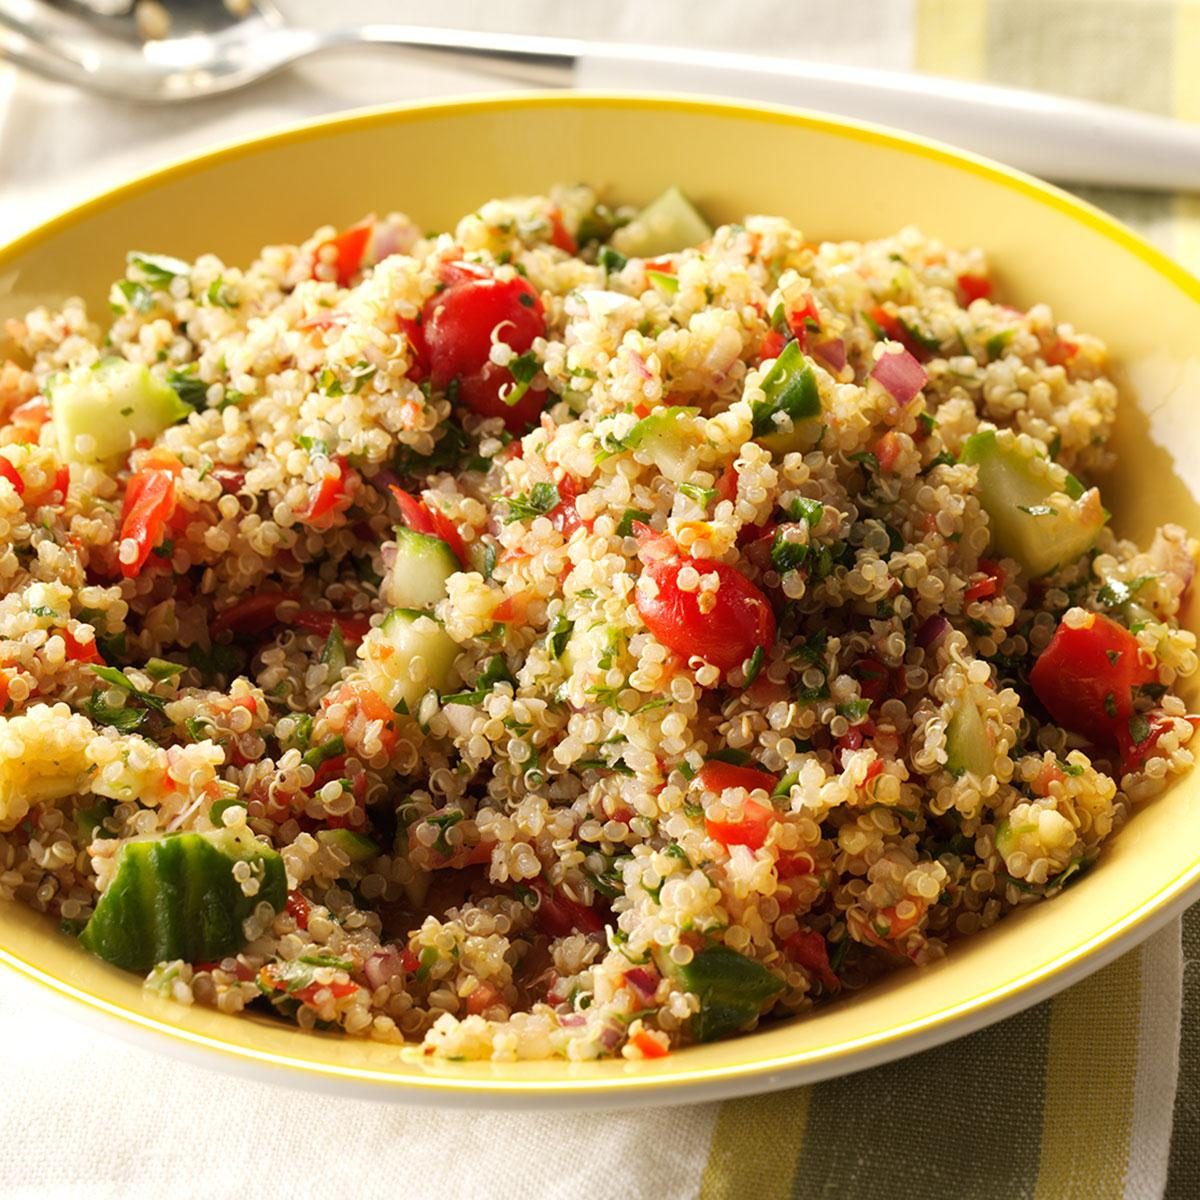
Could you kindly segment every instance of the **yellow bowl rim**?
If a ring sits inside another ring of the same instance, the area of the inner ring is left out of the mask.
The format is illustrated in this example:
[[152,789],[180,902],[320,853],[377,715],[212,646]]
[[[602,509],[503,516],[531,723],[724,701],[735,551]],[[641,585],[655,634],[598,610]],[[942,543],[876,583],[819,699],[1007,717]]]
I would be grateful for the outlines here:
[[[223,1055],[226,1069],[272,1068],[272,1075],[322,1089],[347,1084],[374,1097],[405,1101],[419,1094],[439,1103],[472,1103],[491,1096],[533,1104],[571,1097],[603,1104],[679,1102],[681,1089],[711,1097],[780,1088],[865,1067],[937,1044],[1022,1010],[1095,970],[1150,935],[1200,893],[1200,858],[1119,920],[1038,969],[989,988],[971,998],[875,1034],[833,1042],[825,1046],[725,1065],[688,1067],[686,1053],[678,1056],[679,1068],[599,1079],[565,1079],[553,1082],[412,1075],[323,1063],[231,1043],[104,1000],[0,946],[0,961],[53,992],[122,1022],[127,1037],[143,1032],[167,1035],[177,1053],[188,1047]],[[0,247],[0,269],[16,256],[86,216],[104,211],[169,180],[180,179],[215,162],[230,162],[268,147],[312,140],[328,134],[475,111],[514,112],[545,108],[627,109],[730,117],[807,129],[935,161],[1028,197],[1073,219],[1120,246],[1200,305],[1200,280],[1132,230],[1093,205],[1028,174],[934,140],[871,123],[802,109],[693,96],[589,90],[490,93],[371,107],[290,124],[274,132],[228,141],[140,174],[71,207]],[[755,1043],[752,1033],[737,1040],[748,1049]]]

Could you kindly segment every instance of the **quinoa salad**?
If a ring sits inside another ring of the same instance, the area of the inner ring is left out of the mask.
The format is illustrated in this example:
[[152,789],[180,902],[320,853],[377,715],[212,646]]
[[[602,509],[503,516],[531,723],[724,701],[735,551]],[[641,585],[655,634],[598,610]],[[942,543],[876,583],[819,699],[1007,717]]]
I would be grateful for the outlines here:
[[943,246],[914,229],[871,242],[814,242],[781,217],[751,216],[714,230],[676,188],[637,211],[580,186],[488,203],[438,234],[395,214],[266,249],[248,267],[133,251],[101,314],[77,300],[6,323],[0,342],[0,899],[41,910],[87,949],[174,1000],[391,1042],[446,1059],[653,1057],[811,1010],[1055,894],[1094,866],[1108,837],[1190,765],[1193,724],[1173,686],[1198,668],[1194,636],[1176,621],[1200,546],[1169,524],[1143,546],[1116,537],[1094,481],[1110,464],[1117,397],[1102,344],[1037,305],[1020,312],[995,295],[983,251]]

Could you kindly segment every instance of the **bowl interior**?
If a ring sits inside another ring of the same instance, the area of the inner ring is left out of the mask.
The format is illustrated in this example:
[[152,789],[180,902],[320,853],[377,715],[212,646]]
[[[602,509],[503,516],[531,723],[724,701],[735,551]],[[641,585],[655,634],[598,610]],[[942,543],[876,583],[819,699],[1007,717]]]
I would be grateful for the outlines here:
[[[991,255],[1002,297],[1018,307],[1048,301],[1059,317],[1106,339],[1120,366],[1123,402],[1116,438],[1120,463],[1102,485],[1118,531],[1142,539],[1166,519],[1200,531],[1199,423],[1186,406],[1200,397],[1200,285],[1120,227],[1062,195],[973,160],[873,130],[793,114],[703,102],[559,95],[436,104],[337,119],[205,156],[112,192],[0,251],[0,319],[80,294],[102,320],[107,290],[131,247],[190,257],[207,250],[240,264],[265,243],[299,240],[322,223],[345,224],[372,210],[400,209],[435,230],[492,196],[542,191],[554,182],[587,180],[625,201],[644,201],[674,181],[716,222],[758,211],[788,216],[812,238],[872,237],[912,224],[951,243],[983,245]],[[1192,776],[1144,809],[1108,848],[1099,867],[1064,894],[957,945],[946,961],[920,971],[903,971],[855,998],[744,1038],[644,1063],[433,1064],[381,1044],[299,1033],[278,1023],[174,1006],[143,995],[138,981],[90,957],[44,919],[16,905],[0,905],[0,956],[58,987],[140,1025],[261,1062],[302,1068],[310,1078],[420,1087],[436,1100],[481,1092],[527,1099],[575,1091],[613,1102],[650,1091],[660,1103],[670,1088],[738,1079],[743,1087],[833,1071],[872,1055],[901,1051],[907,1038],[977,1018],[1124,936],[1187,891],[1200,873],[1200,777]]]

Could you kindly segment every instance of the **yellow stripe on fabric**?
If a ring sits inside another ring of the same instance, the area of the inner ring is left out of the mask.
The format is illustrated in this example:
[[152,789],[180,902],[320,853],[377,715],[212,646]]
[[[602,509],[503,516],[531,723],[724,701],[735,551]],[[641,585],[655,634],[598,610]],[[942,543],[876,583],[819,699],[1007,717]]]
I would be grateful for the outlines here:
[[[1174,113],[1182,119],[1200,122],[1200,48],[1200,4],[1184,3],[1176,6],[1173,45],[1174,67]],[[1200,274],[1200,197],[1192,193],[1175,196],[1174,213],[1177,224],[1173,247],[1175,255],[1183,265],[1195,273]]]
[[1137,1064],[1137,1023],[1140,1010],[1143,951],[1140,947],[1052,1000],[1042,1119],[1041,1155],[1035,1200],[1117,1200],[1123,1195],[1128,1162]]
[[917,0],[915,26],[915,66],[917,70],[930,73],[976,79],[984,77],[986,56],[987,0]]
[[789,1195],[803,1145],[811,1094],[810,1086],[723,1103],[710,1144],[709,1154],[701,1182],[700,1200],[724,1200],[731,1197],[760,1197],[764,1199]]

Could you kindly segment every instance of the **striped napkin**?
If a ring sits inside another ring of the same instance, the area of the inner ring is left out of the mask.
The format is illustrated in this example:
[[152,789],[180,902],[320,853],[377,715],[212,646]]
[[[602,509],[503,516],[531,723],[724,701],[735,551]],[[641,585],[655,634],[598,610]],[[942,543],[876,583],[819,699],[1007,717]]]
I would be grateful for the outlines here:
[[[0,976],[0,1196],[107,1198],[197,1196],[521,1198],[832,1197],[939,1200],[1200,1198],[1200,906],[1131,953],[1054,999],[977,1034],[901,1062],[838,1080],[752,1099],[614,1114],[446,1112],[319,1096],[201,1070],[77,1025],[29,983]],[[435,18],[422,9],[398,14],[393,0],[282,0],[288,9],[310,19],[434,19],[444,24],[718,45],[970,77],[1072,94],[1200,120],[1200,3],[1195,0],[862,0],[834,7],[817,0],[750,0],[706,7],[700,23],[689,0],[610,0],[604,5],[562,5],[556,0],[441,0]],[[333,59],[295,71],[260,89],[195,109],[139,111],[0,76],[0,238],[92,188],[205,143],[342,106],[497,87],[483,77],[415,63],[398,72],[381,56]],[[1200,199],[1091,189],[1085,196],[1134,226],[1191,269],[1200,273]]]

